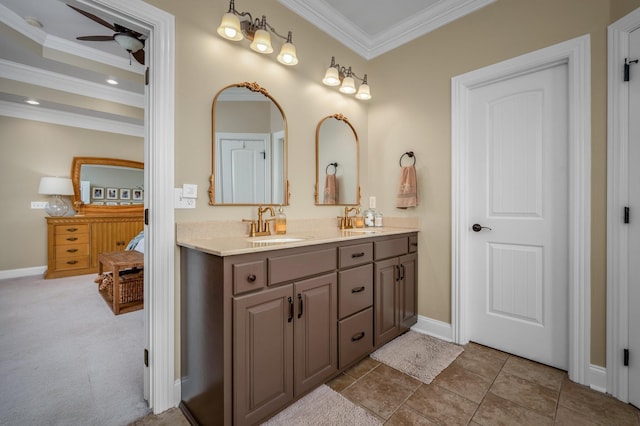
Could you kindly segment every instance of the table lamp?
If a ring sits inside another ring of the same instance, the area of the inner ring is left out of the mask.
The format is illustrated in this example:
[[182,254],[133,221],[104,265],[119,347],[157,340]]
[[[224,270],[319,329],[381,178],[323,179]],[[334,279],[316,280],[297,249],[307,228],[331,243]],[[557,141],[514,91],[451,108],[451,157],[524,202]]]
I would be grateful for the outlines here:
[[60,197],[63,195],[73,195],[74,193],[72,182],[70,178],[50,177],[42,177],[40,183],[38,193],[53,196],[44,210],[51,216],[56,217],[64,216],[68,212],[69,207],[65,201]]

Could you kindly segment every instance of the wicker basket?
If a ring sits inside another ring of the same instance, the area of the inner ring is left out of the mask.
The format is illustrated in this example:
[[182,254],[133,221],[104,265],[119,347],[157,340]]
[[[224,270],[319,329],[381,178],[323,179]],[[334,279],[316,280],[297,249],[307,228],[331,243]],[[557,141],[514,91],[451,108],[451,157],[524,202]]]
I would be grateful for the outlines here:
[[[118,304],[122,304],[143,301],[144,297],[143,291],[144,287],[144,279],[143,270],[122,271],[119,278],[119,284],[120,288],[119,293],[120,299]],[[100,290],[104,291],[106,290],[110,300],[113,300],[113,278],[110,272],[102,275]]]

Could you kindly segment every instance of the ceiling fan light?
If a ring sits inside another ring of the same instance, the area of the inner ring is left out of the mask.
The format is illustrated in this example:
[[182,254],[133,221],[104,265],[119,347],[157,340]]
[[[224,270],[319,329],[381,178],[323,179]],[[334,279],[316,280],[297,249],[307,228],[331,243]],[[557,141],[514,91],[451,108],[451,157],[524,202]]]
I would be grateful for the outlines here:
[[250,45],[250,48],[255,51],[262,54],[268,54],[273,52],[273,48],[271,44],[271,39],[270,35],[265,29],[259,29],[255,32],[253,41]]
[[130,52],[134,53],[138,51],[144,47],[144,44],[137,38],[125,33],[119,33],[114,35],[114,39],[121,47]]
[[222,37],[229,40],[234,41],[241,41],[244,37],[241,31],[240,22],[238,17],[232,12],[227,12],[223,17],[220,25],[217,30],[217,33]]
[[355,86],[355,82],[353,78],[353,77],[348,76],[343,79],[343,81],[339,91],[346,94],[352,94],[356,92]]
[[340,83],[339,73],[337,69],[334,67],[329,67],[326,71],[325,75],[322,81],[325,85],[332,86],[338,86]]
[[358,99],[363,100],[367,100],[371,99],[370,88],[368,84],[364,83],[359,86],[357,94],[354,96]]
[[281,63],[285,65],[292,66],[298,64],[298,59],[296,53],[296,48],[292,43],[288,42],[282,45],[282,47],[278,56],[277,55],[277,60]]

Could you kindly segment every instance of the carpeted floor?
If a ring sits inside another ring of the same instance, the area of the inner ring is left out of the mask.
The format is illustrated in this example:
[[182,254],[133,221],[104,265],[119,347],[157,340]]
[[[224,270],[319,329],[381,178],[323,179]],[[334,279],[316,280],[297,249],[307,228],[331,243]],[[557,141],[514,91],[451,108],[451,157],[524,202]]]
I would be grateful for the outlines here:
[[143,398],[143,364],[144,314],[142,310],[115,316],[98,293],[92,275],[46,280],[39,276],[0,280],[0,425],[126,425],[150,412]]

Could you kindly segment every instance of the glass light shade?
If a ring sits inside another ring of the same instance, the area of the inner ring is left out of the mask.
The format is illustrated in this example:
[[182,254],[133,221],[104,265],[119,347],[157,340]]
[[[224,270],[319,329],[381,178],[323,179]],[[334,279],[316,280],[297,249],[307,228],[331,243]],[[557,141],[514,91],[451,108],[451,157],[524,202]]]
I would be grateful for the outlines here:
[[296,50],[295,46],[291,43],[287,42],[282,47],[278,56],[277,55],[277,60],[281,63],[285,65],[292,66],[298,64],[298,59],[296,54]]
[[241,31],[240,23],[239,18],[234,14],[228,11],[223,17],[220,25],[217,30],[217,33],[222,37],[229,40],[236,41],[241,41],[244,37]]
[[339,74],[338,70],[334,67],[329,67],[326,72],[324,77],[322,81],[325,85],[332,86],[336,86],[340,84]]
[[345,77],[339,90],[341,92],[347,94],[352,94],[356,92],[355,86],[355,82],[353,78],[354,77]]
[[363,100],[367,100],[371,99],[370,89],[368,84],[361,84],[358,89],[358,93],[354,96],[358,99]]
[[255,51],[259,53],[266,54],[272,53],[273,49],[271,43],[271,39],[270,35],[267,31],[262,29],[258,29],[255,33],[253,42],[250,44],[250,48]]
[[123,48],[128,51],[132,53],[136,53],[137,52],[144,47],[144,44],[138,39],[128,34],[124,33],[114,34],[114,40]]

